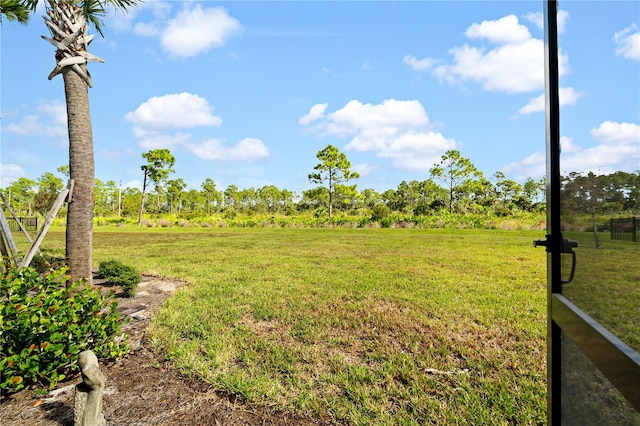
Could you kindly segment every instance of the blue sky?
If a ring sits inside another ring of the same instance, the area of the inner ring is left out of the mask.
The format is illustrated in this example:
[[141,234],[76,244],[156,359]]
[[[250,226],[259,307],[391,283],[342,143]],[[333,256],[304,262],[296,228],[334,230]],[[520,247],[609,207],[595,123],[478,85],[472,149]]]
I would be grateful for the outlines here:
[[[92,115],[97,178],[131,186],[140,185],[143,151],[168,147],[176,158],[175,175],[197,190],[206,178],[212,178],[221,190],[232,184],[242,188],[272,185],[300,192],[313,187],[307,177],[317,163],[316,153],[331,143],[347,154],[354,170],[359,172],[358,188],[391,189],[404,180],[424,180],[446,149],[457,149],[489,178],[498,170],[517,181],[544,176],[544,91],[542,1],[528,2],[246,2],[148,1],[128,14],[112,13],[105,20],[105,38],[96,37],[89,50],[107,62],[88,64],[95,85],[89,92]],[[640,1],[607,2],[560,2],[560,58],[562,171],[631,172],[640,169]],[[61,76],[46,80],[54,65],[54,48],[39,36],[49,34],[38,11],[27,27],[5,22],[1,31],[1,186],[22,177],[34,179],[68,162],[63,83]]]

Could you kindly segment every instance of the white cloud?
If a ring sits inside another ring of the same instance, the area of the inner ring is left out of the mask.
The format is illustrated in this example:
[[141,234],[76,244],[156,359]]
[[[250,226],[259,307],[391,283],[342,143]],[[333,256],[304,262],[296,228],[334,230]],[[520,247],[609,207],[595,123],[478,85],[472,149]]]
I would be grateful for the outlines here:
[[229,37],[240,32],[242,27],[238,20],[228,15],[225,9],[221,7],[211,8],[204,8],[199,4],[185,1],[185,7],[174,16],[170,18],[172,6],[171,2],[154,1],[145,2],[125,13],[109,13],[109,27],[117,32],[124,31],[130,31],[139,36],[158,38],[162,48],[174,58],[189,58],[206,52],[214,48],[223,46]]
[[172,94],[150,98],[139,106],[136,110],[126,114],[124,118],[134,124],[132,130],[134,137],[141,148],[146,150],[163,148],[173,150],[183,147],[198,157],[207,160],[242,161],[253,161],[269,156],[269,151],[261,140],[253,138],[245,138],[236,145],[232,147],[225,146],[221,139],[209,139],[202,141],[197,141],[191,134],[177,130],[171,133],[169,129],[185,129],[203,126],[207,127],[218,126],[222,125],[222,119],[212,114],[213,108],[207,100],[197,95],[186,93]]
[[544,17],[542,13],[543,12],[530,12],[524,15],[523,14],[523,18],[534,24],[538,29],[542,30],[544,27]]
[[338,135],[376,133],[384,135],[394,135],[400,132],[404,132],[429,124],[428,116],[419,101],[401,101],[393,99],[388,99],[376,105],[362,103],[356,100],[349,101],[343,108],[328,115],[327,120],[320,125],[319,129],[327,134]]
[[604,144],[600,144],[593,147],[577,150],[566,155],[561,155],[561,161],[562,173],[566,174],[571,171],[583,173],[592,172],[598,174],[605,174],[612,173],[618,170],[629,171],[637,170],[640,159],[640,146],[626,145],[616,146]]
[[565,33],[567,24],[570,18],[570,16],[568,12],[563,10],[559,10],[557,14],[557,29],[559,34],[563,34]]
[[127,147],[123,150],[111,150],[101,149],[99,152],[101,157],[106,159],[110,161],[122,161],[122,159],[129,157],[133,155],[133,151],[131,147]]
[[455,148],[455,141],[429,129],[429,118],[419,101],[403,101],[388,99],[379,104],[364,104],[356,100],[349,101],[343,108],[324,116],[325,108],[324,103],[317,120],[305,120],[308,124],[314,121],[321,120],[310,128],[310,131],[322,137],[333,137],[350,138],[344,149],[362,152],[374,152],[378,157],[389,159],[396,167],[413,170],[426,171],[439,159],[444,151]]
[[212,114],[213,108],[206,99],[194,94],[184,92],[177,94],[169,94],[157,97],[152,97],[143,103],[134,111],[126,114],[125,119],[140,127],[147,129],[188,128],[200,126],[218,126],[222,124],[222,119]]
[[640,144],[640,125],[633,123],[623,122],[621,123],[609,121],[605,121],[597,128],[592,129],[591,132],[592,137],[603,144],[610,145],[636,145]]
[[640,60],[640,32],[636,24],[632,24],[632,25],[614,34],[614,40],[616,44],[616,55],[620,55],[627,59]]
[[515,44],[510,44],[493,49],[485,53],[483,48],[477,48],[466,45],[451,49],[455,61],[450,65],[442,65],[435,68],[435,74],[440,78],[451,83],[461,82],[471,80],[481,84],[484,90],[511,93],[524,93],[540,89],[544,84],[543,51],[543,44],[541,40],[530,40],[519,45]]
[[[577,91],[571,87],[559,88],[559,102],[560,106],[573,105],[577,102],[578,99],[585,95],[585,93]],[[517,111],[521,114],[530,114],[536,112],[545,111],[545,94],[542,94],[537,97],[532,99],[524,106]]]
[[523,181],[530,177],[537,180],[546,175],[546,157],[545,153],[540,152],[529,155],[521,161],[509,163],[501,170],[506,174],[514,175],[515,180],[519,181]]
[[269,150],[261,140],[253,138],[245,138],[234,146],[229,147],[224,145],[224,142],[220,139],[209,139],[197,144],[195,143],[187,143],[186,147],[198,157],[207,160],[234,161],[252,161],[268,157],[269,155]]
[[[533,23],[538,28],[543,31],[544,27],[544,17],[542,12],[532,12],[524,15],[523,18]],[[569,19],[569,13],[563,10],[559,10],[557,16],[557,21],[558,33],[561,34],[565,33],[567,23]]]
[[50,101],[44,101],[39,104],[38,110],[46,114],[51,118],[51,122],[59,126],[67,126],[67,119],[66,106],[63,102],[55,100]]
[[23,116],[19,122],[9,124],[3,127],[3,131],[23,135],[57,137],[65,137],[67,134],[67,122],[66,105],[58,100],[39,101],[36,110],[36,114],[31,114]]
[[19,178],[25,177],[25,173],[21,166],[14,164],[0,164],[0,177],[1,175],[0,184],[1,186],[6,188]]
[[[632,123],[606,121],[599,126],[591,130],[591,136],[599,143],[591,147],[585,148],[575,143],[571,137],[561,137],[561,173],[566,174],[570,172],[605,174],[617,171],[625,171],[632,172],[638,170],[640,163],[640,125]],[[529,177],[539,178],[545,175],[546,157],[544,153],[535,153],[521,161],[508,164],[502,169],[506,173],[514,173],[519,181]]]
[[376,166],[371,165],[367,163],[359,163],[361,164],[356,164],[352,165],[351,170],[358,173],[361,177],[366,176],[378,169],[378,167]]
[[491,21],[486,20],[479,24],[474,23],[466,30],[465,35],[470,39],[481,39],[485,38],[496,44],[517,44],[525,42],[531,39],[531,35],[526,26],[519,24],[518,19],[515,15],[509,15],[497,20]]
[[182,58],[192,57],[208,51],[213,48],[223,46],[228,37],[241,31],[242,27],[238,20],[229,16],[222,7],[210,8],[203,8],[200,4],[192,8],[188,7],[179,12],[168,24],[161,36],[161,45],[168,52],[174,56]]
[[315,121],[324,117],[324,114],[328,105],[327,103],[323,104],[317,104],[311,107],[309,113],[305,115],[298,120],[300,125],[307,125],[314,121]]
[[[493,47],[464,45],[452,48],[450,52],[453,56],[453,63],[440,65],[434,68],[434,74],[442,80],[452,83],[476,82],[482,86],[484,90],[508,93],[525,93],[542,89],[544,85],[544,44],[542,39],[533,38],[527,28],[519,22],[516,16],[510,15],[494,21],[484,21],[480,24],[472,24],[464,34],[471,40],[478,42],[485,40],[497,46]],[[568,70],[568,56],[560,52],[559,57],[559,74],[564,75]]]
[[138,127],[133,127],[133,134],[139,146],[144,150],[159,149],[174,149],[189,142],[191,138],[191,135],[186,133],[178,132],[171,134],[162,133],[154,130],[148,130]]
[[413,70],[420,71],[424,71],[429,69],[433,67],[437,62],[435,59],[428,57],[419,60],[414,56],[410,55],[406,55],[403,59],[403,63],[409,65]]
[[[455,148],[455,140],[445,138],[442,134],[433,132],[417,132],[415,133],[405,133],[396,138],[390,140],[376,153],[379,157],[391,159],[393,164],[404,169],[419,171],[428,171],[436,163],[440,160],[441,156],[445,151]],[[345,147],[347,149],[351,148],[353,141]]]
[[[114,10],[113,13],[108,13],[108,18],[109,22],[107,27],[117,32],[126,31],[132,31],[139,35],[151,35],[138,32],[140,28],[150,28],[154,27],[158,28],[162,22],[167,18],[171,10],[171,5],[169,2],[157,1],[151,1],[149,2],[140,2],[135,7],[131,8],[125,13]],[[147,23],[133,23],[138,19],[149,11],[154,19]]]
[[530,99],[529,102],[518,110],[519,113],[524,115],[529,114],[536,112],[545,111],[545,95],[544,93],[534,98]]
[[145,37],[151,37],[156,36],[160,34],[160,24],[157,22],[151,22],[149,23],[137,23],[133,28],[133,32],[138,35]]
[[564,136],[561,136],[560,141],[560,143],[561,153],[565,154],[576,153],[582,151],[581,147],[573,143],[573,138],[568,137]]

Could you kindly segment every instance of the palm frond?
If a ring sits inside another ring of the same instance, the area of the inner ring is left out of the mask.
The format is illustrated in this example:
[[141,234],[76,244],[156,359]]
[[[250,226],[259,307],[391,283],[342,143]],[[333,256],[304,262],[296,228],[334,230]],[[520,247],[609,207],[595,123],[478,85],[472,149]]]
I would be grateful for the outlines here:
[[16,21],[22,24],[27,24],[30,14],[31,10],[32,10],[30,5],[26,4],[26,2],[22,0],[0,0],[0,23],[4,22],[3,21],[3,16],[8,21]]
[[104,37],[101,26],[102,26],[102,18],[106,13],[105,6],[102,1],[98,0],[83,0],[80,5],[82,7],[85,18],[91,22],[99,34]]
[[[116,10],[120,10],[125,12],[136,5],[140,4],[144,0],[54,0],[54,1],[74,3],[82,9],[85,17],[95,28],[98,33],[104,37],[102,30],[103,18],[107,13],[107,7],[112,7]],[[18,3],[31,12],[35,11],[37,4],[42,0],[0,0],[0,4],[4,7],[4,3]],[[6,19],[10,20],[9,15]]]
[[130,8],[139,4],[143,2],[143,0],[106,0],[108,3],[117,9],[119,9],[123,11],[127,11]]
[[142,0],[79,0],[84,11],[85,16],[93,25],[98,33],[103,37],[104,37],[102,30],[102,18],[107,12],[107,7],[110,6],[117,10],[120,10],[125,12],[134,6],[142,2]]

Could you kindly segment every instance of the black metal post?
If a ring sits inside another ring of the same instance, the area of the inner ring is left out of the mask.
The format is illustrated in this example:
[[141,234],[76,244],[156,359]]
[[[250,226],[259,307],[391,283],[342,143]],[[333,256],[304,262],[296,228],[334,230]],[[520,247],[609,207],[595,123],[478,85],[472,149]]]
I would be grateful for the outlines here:
[[560,196],[560,130],[559,97],[557,17],[557,2],[553,0],[548,0],[544,2],[545,51],[545,91],[547,171],[547,222],[548,236],[547,259],[547,321],[548,325],[547,334],[547,377],[548,381],[547,404],[547,411],[548,425],[561,424],[561,338],[561,328],[552,319],[552,302],[554,293],[561,293],[562,280],[560,266],[562,247]]

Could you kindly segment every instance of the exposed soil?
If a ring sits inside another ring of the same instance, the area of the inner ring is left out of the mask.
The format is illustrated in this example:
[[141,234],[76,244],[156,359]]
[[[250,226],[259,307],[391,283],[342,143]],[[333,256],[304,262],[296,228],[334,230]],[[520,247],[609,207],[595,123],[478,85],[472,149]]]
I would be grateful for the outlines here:
[[[153,349],[145,337],[145,333],[151,318],[166,299],[184,283],[145,276],[139,286],[135,298],[125,298],[120,290],[96,278],[93,283],[106,291],[115,290],[120,312],[132,319],[124,328],[129,335],[131,354],[118,361],[100,365],[107,381],[103,401],[103,412],[108,425],[293,425],[314,425],[329,424],[313,419],[308,419],[257,409],[215,390],[207,383],[181,375],[159,352]],[[6,426],[41,425],[73,425],[74,388],[82,380],[78,373],[44,396],[37,396],[34,390],[28,389],[0,397],[0,425]]]

